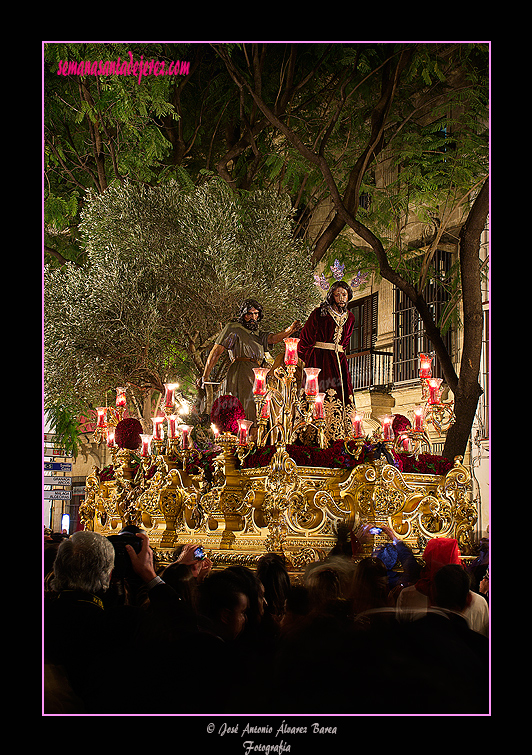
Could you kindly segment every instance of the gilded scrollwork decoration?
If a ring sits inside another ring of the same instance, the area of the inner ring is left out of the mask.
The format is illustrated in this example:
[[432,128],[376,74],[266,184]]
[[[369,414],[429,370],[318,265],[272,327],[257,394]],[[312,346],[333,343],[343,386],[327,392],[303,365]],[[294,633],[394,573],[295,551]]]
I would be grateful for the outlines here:
[[[215,564],[255,563],[262,552],[281,552],[292,568],[298,568],[328,553],[334,545],[337,525],[381,524],[389,527],[418,553],[431,537],[456,537],[463,554],[470,553],[477,512],[471,494],[471,475],[460,456],[438,473],[408,471],[396,461],[403,451],[396,440],[376,431],[370,438],[353,429],[360,420],[352,400],[345,407],[331,390],[322,395],[322,406],[311,392],[298,390],[295,375],[296,367],[293,363],[274,370],[267,392],[256,396],[258,427],[254,438],[225,431],[215,437],[216,450],[208,477],[203,471],[192,471],[188,463],[192,452],[188,442],[189,425],[180,440],[170,429],[170,420],[175,421],[172,406],[165,406],[169,430],[148,442],[143,434],[142,448],[111,448],[112,465],[102,470],[95,466],[86,481],[86,497],[79,514],[84,527],[108,534],[130,523],[145,528],[153,547],[168,555],[181,543],[197,542],[205,547]],[[312,447],[323,453],[339,444],[342,462],[338,464],[313,461],[295,461],[293,448]],[[411,461],[418,461],[426,433],[418,427],[405,431],[407,439],[415,442],[414,452],[404,453]],[[254,463],[256,452],[271,450],[266,462]],[[94,442],[103,442],[105,427],[100,425]],[[379,544],[378,534],[370,547]]]

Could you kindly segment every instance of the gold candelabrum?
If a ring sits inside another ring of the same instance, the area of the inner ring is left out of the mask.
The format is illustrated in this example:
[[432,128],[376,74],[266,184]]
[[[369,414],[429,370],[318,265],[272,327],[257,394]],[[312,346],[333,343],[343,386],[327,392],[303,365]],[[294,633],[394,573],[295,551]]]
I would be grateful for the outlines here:
[[[212,427],[218,451],[208,480],[203,471],[193,474],[187,468],[191,445],[190,426],[182,424],[175,410],[175,386],[167,384],[163,413],[153,419],[153,433],[141,435],[142,447],[134,451],[110,446],[114,470],[107,480],[96,467],[87,479],[87,497],[79,513],[86,527],[106,533],[130,523],[144,527],[163,562],[178,544],[194,542],[203,545],[215,565],[238,563],[252,565],[264,551],[281,552],[294,569],[322,557],[335,545],[338,523],[386,525],[420,554],[430,537],[457,537],[463,554],[470,552],[472,529],[477,517],[471,494],[471,477],[458,456],[447,475],[403,473],[393,464],[393,452],[418,453],[428,438],[424,424],[427,414],[425,406],[417,416],[415,408],[412,428],[395,435],[392,414],[381,418],[381,426],[369,439],[365,436],[363,418],[354,407],[348,407],[349,427],[345,425],[346,410],[339,414],[332,395],[326,397],[318,391],[318,370],[305,370],[305,387],[298,392],[296,376],[298,339],[286,339],[284,365],[272,371],[267,368],[256,368],[254,390],[257,418],[255,434],[250,420],[242,420],[235,434]],[[342,438],[345,451],[359,462],[347,468],[298,466],[288,453],[288,445],[312,430],[319,449],[325,449],[331,440]],[[108,414],[107,430],[114,428],[123,414],[123,389],[116,389],[121,405]],[[386,453],[374,459],[361,456],[365,442],[381,444]],[[253,463],[253,453],[265,452],[268,445],[271,453],[267,464]],[[104,421],[98,423],[94,437],[99,442],[105,439]],[[379,535],[374,535],[367,554],[379,543]]]
[[432,376],[432,362],[435,354],[429,354],[420,354],[420,378],[422,389],[422,399],[424,406],[415,408],[414,413],[415,424],[414,431],[424,432],[423,423],[430,425],[437,431],[440,436],[445,433],[455,421],[454,408],[454,400],[442,402],[442,379]]

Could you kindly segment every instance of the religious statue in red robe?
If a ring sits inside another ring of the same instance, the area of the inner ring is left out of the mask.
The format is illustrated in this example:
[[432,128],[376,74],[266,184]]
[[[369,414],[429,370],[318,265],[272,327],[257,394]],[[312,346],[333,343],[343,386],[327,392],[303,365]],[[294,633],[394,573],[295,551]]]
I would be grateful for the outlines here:
[[329,389],[334,389],[339,400],[345,407],[353,397],[353,390],[346,355],[355,319],[353,314],[346,308],[353,295],[351,287],[343,281],[338,281],[332,285],[324,302],[310,314],[299,336],[298,354],[305,367],[320,368],[319,379],[319,391],[326,394]]

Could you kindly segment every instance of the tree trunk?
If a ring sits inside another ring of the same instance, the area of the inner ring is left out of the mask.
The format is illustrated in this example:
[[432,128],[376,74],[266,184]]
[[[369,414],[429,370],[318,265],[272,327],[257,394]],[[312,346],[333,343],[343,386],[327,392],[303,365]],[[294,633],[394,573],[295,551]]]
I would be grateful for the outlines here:
[[464,454],[466,449],[477,407],[482,391],[478,381],[482,348],[483,326],[483,316],[479,252],[481,235],[485,227],[489,209],[489,179],[486,179],[481,190],[476,199],[460,234],[460,258],[463,310],[463,348],[458,383],[453,390],[455,403],[454,408],[456,420],[447,433],[443,455],[452,460],[455,456]]

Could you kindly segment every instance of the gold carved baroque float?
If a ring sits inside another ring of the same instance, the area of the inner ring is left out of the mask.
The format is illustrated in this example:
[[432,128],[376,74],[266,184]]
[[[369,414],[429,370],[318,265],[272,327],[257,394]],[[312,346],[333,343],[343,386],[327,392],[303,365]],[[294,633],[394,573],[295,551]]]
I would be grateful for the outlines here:
[[451,470],[444,475],[401,472],[384,458],[361,463],[351,469],[298,466],[283,444],[276,445],[271,461],[265,466],[241,468],[239,462],[240,447],[236,436],[226,433],[217,439],[223,451],[215,461],[215,469],[211,482],[206,481],[204,475],[189,475],[175,459],[163,454],[149,458],[152,474],[146,478],[147,465],[130,450],[116,452],[113,479],[104,480],[96,467],[87,480],[86,500],[80,512],[86,527],[109,535],[129,523],[144,527],[163,561],[179,544],[193,542],[204,545],[215,564],[237,563],[253,564],[259,556],[268,551],[282,552],[294,568],[324,556],[334,546],[337,523],[388,525],[417,552],[421,553],[428,539],[436,536],[457,537],[463,555],[471,553],[471,537],[478,513],[472,503],[470,474],[457,457]]
[[[191,474],[187,462],[190,454],[189,425],[176,426],[173,399],[175,385],[167,384],[164,406],[168,430],[165,438],[162,428],[165,416],[154,417],[154,435],[141,435],[142,451],[116,447],[113,434],[122,416],[125,389],[117,389],[117,409],[112,411],[112,474],[108,477],[96,466],[87,480],[87,495],[79,512],[85,527],[108,535],[131,523],[145,530],[163,563],[178,545],[193,542],[203,545],[216,566],[231,563],[252,564],[265,552],[282,552],[291,566],[297,568],[326,555],[335,544],[338,523],[387,525],[419,554],[432,537],[455,537],[464,556],[472,552],[472,532],[478,516],[472,501],[470,473],[459,458],[442,474],[400,471],[397,458],[418,458],[428,436],[414,411],[414,425],[393,433],[390,416],[382,417],[382,430],[373,433],[370,454],[365,453],[369,441],[363,437],[362,418],[351,404],[344,409],[334,397],[317,394],[308,375],[306,388],[298,394],[295,378],[294,339],[287,339],[285,367],[275,369],[269,386],[266,382],[267,370],[258,370],[254,392],[259,420],[257,439],[252,442],[248,436],[249,422],[242,421],[237,435],[228,432],[216,433],[217,456],[213,459],[212,475]],[[335,442],[340,444],[345,465],[296,463],[293,442],[304,445],[309,439],[322,451]],[[102,440],[106,422],[99,421],[95,437]],[[379,545],[379,534],[367,548]]]

